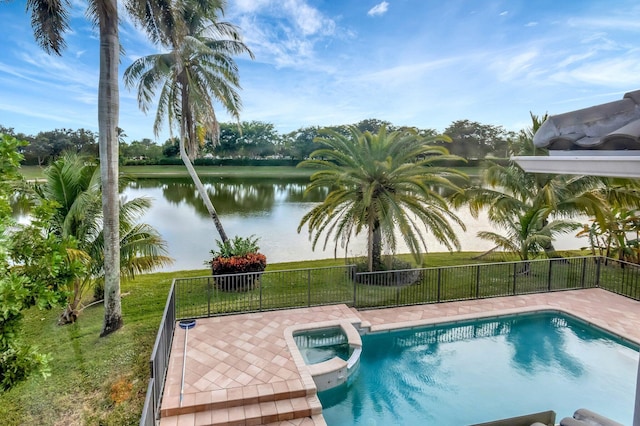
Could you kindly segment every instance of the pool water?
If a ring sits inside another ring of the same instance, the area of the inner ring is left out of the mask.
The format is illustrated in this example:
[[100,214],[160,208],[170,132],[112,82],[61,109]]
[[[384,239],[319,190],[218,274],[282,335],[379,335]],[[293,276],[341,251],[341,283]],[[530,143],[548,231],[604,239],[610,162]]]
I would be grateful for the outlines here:
[[319,393],[325,419],[329,426],[372,425],[424,425],[455,426],[483,422],[541,411],[555,410],[558,420],[571,415],[577,408],[587,408],[623,424],[632,424],[638,356],[637,348],[570,316],[553,313],[540,313],[505,317],[424,328],[363,335],[360,370],[350,384]]
[[293,336],[306,364],[315,364],[326,361],[335,357],[338,357],[346,361],[350,355],[350,348],[347,337],[339,326],[325,329],[311,330],[295,333]]

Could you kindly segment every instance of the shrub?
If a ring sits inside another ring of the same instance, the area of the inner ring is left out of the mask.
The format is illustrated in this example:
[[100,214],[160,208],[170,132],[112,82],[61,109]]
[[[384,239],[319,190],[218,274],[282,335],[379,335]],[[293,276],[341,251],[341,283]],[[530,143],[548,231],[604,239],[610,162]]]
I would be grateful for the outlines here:
[[249,291],[259,284],[260,273],[266,268],[266,258],[263,254],[258,253],[259,247],[257,244],[258,239],[253,236],[244,238],[238,236],[224,242],[217,241],[218,246],[218,250],[210,250],[213,257],[211,263],[212,275],[250,274],[237,277],[220,277],[216,278],[216,285],[220,290],[227,291]]
[[259,237],[255,237],[255,239],[253,234],[252,236],[244,238],[239,236],[236,236],[232,239],[222,242],[218,240],[216,241],[218,245],[218,250],[211,250],[212,258],[230,258],[235,256],[242,257],[252,253],[256,253],[260,250],[257,244]]

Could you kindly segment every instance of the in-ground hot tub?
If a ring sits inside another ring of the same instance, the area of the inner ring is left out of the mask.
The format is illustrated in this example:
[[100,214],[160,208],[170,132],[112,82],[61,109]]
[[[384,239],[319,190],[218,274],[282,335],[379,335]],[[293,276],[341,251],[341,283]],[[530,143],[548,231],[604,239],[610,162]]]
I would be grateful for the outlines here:
[[303,364],[313,379],[318,391],[326,390],[340,385],[348,381],[358,369],[362,345],[360,335],[352,323],[345,321],[330,323],[300,325],[289,331],[293,343],[289,345],[292,352],[298,364]]

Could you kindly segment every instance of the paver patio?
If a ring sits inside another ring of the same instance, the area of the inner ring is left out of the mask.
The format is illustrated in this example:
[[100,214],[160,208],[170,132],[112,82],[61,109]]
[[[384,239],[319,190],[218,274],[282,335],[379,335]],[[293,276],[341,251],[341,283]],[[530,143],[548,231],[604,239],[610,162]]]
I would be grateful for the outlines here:
[[330,321],[347,320],[368,331],[379,331],[434,323],[549,309],[564,311],[640,345],[640,302],[600,289],[579,290],[504,297],[445,303],[359,311],[344,305],[335,305],[198,319],[196,327],[188,331],[183,393],[181,400],[185,331],[177,326],[174,336],[161,410],[161,426],[186,425],[325,425],[315,385],[308,371],[292,354],[285,338],[285,328],[301,324],[315,324]]

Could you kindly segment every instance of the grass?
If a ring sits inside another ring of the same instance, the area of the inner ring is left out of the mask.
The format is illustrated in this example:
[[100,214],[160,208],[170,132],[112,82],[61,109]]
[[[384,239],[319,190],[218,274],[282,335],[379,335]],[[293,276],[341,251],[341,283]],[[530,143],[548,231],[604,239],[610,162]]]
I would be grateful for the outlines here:
[[[196,166],[195,169],[200,177],[215,177],[264,178],[305,178],[310,176],[314,170],[310,169],[282,166],[245,166],[241,167],[223,166]],[[177,165],[162,166],[156,165],[150,166],[121,166],[120,171],[135,178],[185,177],[189,176],[185,167]],[[22,166],[20,170],[24,177],[29,180],[43,179],[43,167],[37,166]],[[462,167],[461,170],[471,176],[478,176],[480,173],[480,167]]]
[[[40,311],[34,308],[26,313],[21,334],[23,342],[38,346],[41,351],[52,354],[50,378],[32,377],[8,392],[0,393],[0,418],[3,425],[35,424],[40,425],[132,425],[138,423],[149,377],[148,362],[171,283],[174,278],[193,278],[209,276],[209,269],[140,275],[134,280],[122,283],[122,306],[125,325],[121,330],[105,338],[98,337],[102,325],[103,305],[92,306],[83,311],[77,323],[65,326],[55,325],[59,311]],[[414,304],[418,297],[434,298],[433,275],[417,284],[399,290],[369,286],[362,295],[371,307],[395,301]],[[312,276],[313,289],[322,289],[327,298],[324,302],[351,300],[353,287],[347,287],[344,273],[336,269],[331,273],[327,270]],[[264,280],[262,292],[273,295],[262,308],[305,304],[309,293],[307,286],[285,286]],[[452,271],[442,282],[447,282],[441,296],[450,299],[461,299],[474,296],[477,289],[462,278],[475,277],[476,270],[473,266]],[[507,265],[498,265],[487,270],[481,278],[483,283],[481,296],[509,293],[513,277]],[[425,256],[425,266],[446,266],[470,264],[481,262],[473,259],[476,253],[435,253]],[[328,259],[315,261],[292,262],[269,265],[267,269],[277,275],[278,271],[305,268],[335,267],[344,265],[344,260]],[[222,306],[250,309],[256,309],[256,290],[241,294],[226,294],[217,303]],[[562,266],[553,270],[554,281],[560,286],[570,286],[582,269]],[[202,294],[195,290],[181,296],[195,309],[202,309]],[[545,269],[531,273],[535,282],[546,281],[549,272]]]

